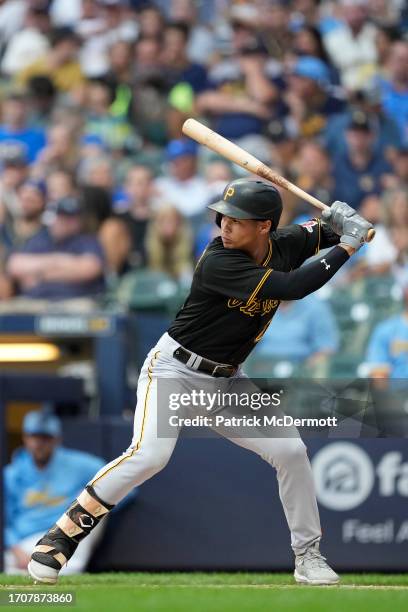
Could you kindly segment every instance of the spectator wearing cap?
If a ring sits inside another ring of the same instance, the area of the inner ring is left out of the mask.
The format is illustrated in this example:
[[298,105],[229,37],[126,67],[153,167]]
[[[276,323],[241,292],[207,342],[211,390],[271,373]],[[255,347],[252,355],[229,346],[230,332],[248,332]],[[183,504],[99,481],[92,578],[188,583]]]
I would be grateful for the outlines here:
[[188,218],[199,217],[205,212],[205,207],[209,198],[207,183],[197,172],[197,145],[191,140],[172,140],[168,145],[166,152],[166,156],[168,167],[168,174],[157,178],[155,182],[155,187],[157,191],[158,197],[167,203],[171,203],[179,210],[181,214]]
[[30,78],[40,75],[49,77],[53,82],[58,91],[69,94],[79,90],[85,81],[77,57],[81,42],[79,38],[72,29],[65,27],[53,29],[50,35],[50,48],[46,53],[23,69],[16,74],[16,80],[21,85],[26,85]]
[[320,59],[310,56],[304,56],[299,58],[293,66],[288,78],[288,88],[284,98],[290,113],[289,119],[294,125],[295,130],[299,136],[311,138],[317,136],[325,129],[327,122],[330,117],[343,111],[345,107],[344,100],[329,91],[330,79],[330,72],[327,65]]
[[[42,411],[33,411],[26,414],[23,423],[23,446],[14,452],[10,463],[6,467],[4,472],[5,500],[5,571],[9,574],[25,573],[31,552],[42,533],[56,521],[66,507],[86,485],[91,478],[104,464],[103,460],[93,455],[61,446],[61,421],[45,407]],[[91,536],[80,544],[74,558],[62,570],[62,574],[73,574],[83,572],[103,529],[102,523],[95,538]]]
[[329,118],[323,137],[324,144],[332,157],[340,151],[346,149],[346,132],[352,115],[354,111],[361,111],[369,116],[371,126],[375,135],[375,145],[378,150],[385,151],[388,157],[391,149],[400,147],[401,143],[401,134],[398,126],[393,119],[384,112],[381,105],[381,96],[379,88],[372,83],[366,89],[353,92],[349,97],[349,107],[342,113]]
[[377,57],[375,40],[377,29],[368,19],[367,0],[339,0],[344,25],[327,33],[324,39],[325,45],[332,62],[340,72],[343,86],[350,90],[358,89],[371,79],[375,71]]
[[15,90],[8,93],[2,104],[2,118],[3,122],[0,126],[0,152],[6,149],[19,149],[20,155],[24,155],[29,163],[33,162],[46,143],[46,139],[44,130],[29,125],[28,118],[28,104],[26,95],[20,91]]
[[49,44],[47,36],[50,30],[50,20],[48,10],[45,6],[30,5],[27,9],[24,26],[21,30],[14,33],[8,43],[1,61],[1,72],[9,77],[22,70],[35,60],[45,54],[49,47]]
[[381,102],[384,112],[395,121],[400,130],[403,143],[408,146],[408,42],[402,40],[392,45],[387,65],[388,71],[388,77],[384,78],[380,78],[378,82],[381,94]]
[[24,247],[10,256],[7,266],[7,272],[16,283],[22,296],[30,298],[56,300],[87,297],[96,298],[104,290],[104,258],[102,248],[96,237],[83,233],[83,222],[80,202],[75,198],[64,198],[56,203],[49,215],[48,226],[26,243]]
[[383,153],[375,149],[375,135],[368,116],[361,111],[354,111],[351,116],[347,129],[346,136],[347,145],[345,150],[338,153],[333,160],[333,173],[335,185],[334,190],[334,199],[342,201],[346,201],[354,208],[358,209],[366,196],[372,194],[379,194],[382,188],[384,176],[390,171],[391,167],[384,157]]

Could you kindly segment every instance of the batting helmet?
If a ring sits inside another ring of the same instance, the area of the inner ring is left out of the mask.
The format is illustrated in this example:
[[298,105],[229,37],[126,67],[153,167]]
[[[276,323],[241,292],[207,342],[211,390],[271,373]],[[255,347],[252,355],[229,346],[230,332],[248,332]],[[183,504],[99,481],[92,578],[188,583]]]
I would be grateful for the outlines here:
[[282,202],[281,197],[277,189],[273,186],[259,180],[250,180],[242,178],[230,182],[225,188],[223,194],[222,199],[207,207],[217,212],[216,221],[217,225],[221,226],[221,219],[223,215],[239,219],[266,220],[272,220],[272,230],[277,228],[282,211]]

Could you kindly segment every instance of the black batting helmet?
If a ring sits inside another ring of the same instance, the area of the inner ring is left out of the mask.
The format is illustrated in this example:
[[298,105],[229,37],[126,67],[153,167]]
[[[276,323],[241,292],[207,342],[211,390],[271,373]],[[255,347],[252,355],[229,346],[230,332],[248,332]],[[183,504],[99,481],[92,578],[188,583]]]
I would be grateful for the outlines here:
[[272,230],[277,228],[282,211],[282,201],[279,192],[274,186],[259,180],[250,180],[242,178],[230,182],[225,188],[223,194],[222,199],[208,206],[211,209],[217,211],[216,222],[220,227],[222,215],[240,219],[265,220],[272,220]]

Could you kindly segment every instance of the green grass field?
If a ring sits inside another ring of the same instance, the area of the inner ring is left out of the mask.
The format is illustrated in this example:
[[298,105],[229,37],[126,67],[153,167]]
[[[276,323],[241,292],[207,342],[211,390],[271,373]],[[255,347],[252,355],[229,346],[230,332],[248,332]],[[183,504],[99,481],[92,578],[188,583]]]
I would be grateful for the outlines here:
[[[0,599],[3,603],[11,590],[18,592],[71,591],[76,595],[76,606],[45,606],[49,609],[62,609],[79,611],[118,612],[129,610],[164,612],[228,612],[272,610],[276,612],[298,611],[305,612],[408,612],[408,575],[358,574],[343,575],[342,585],[327,587],[300,586],[295,584],[290,574],[253,573],[111,573],[107,574],[91,574],[62,578],[57,587],[33,586],[27,577],[0,575]],[[33,607],[26,605],[17,609],[25,609]],[[12,604],[9,609],[18,607]]]

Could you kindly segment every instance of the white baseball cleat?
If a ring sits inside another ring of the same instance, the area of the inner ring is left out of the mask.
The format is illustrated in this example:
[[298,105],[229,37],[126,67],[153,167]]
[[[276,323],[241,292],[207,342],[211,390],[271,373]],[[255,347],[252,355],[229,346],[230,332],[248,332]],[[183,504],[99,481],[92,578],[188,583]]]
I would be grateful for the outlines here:
[[35,583],[50,584],[55,584],[57,583],[59,571],[58,570],[43,564],[33,559],[31,559],[27,567],[28,572],[31,577]]
[[320,552],[318,541],[316,543],[307,548],[304,554],[296,556],[295,565],[294,577],[297,583],[303,584],[320,585],[334,585],[340,583],[340,578],[330,567]]

